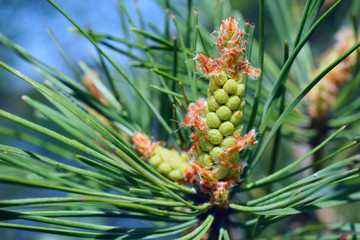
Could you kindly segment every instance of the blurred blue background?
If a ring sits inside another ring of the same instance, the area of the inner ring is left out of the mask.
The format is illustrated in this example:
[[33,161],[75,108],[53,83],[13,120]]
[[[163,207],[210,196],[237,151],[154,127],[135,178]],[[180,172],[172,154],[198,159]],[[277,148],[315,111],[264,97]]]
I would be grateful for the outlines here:
[[[71,23],[67,20],[46,1],[32,0],[0,0],[0,31],[13,41],[18,44],[37,57],[51,65],[56,67],[62,70],[66,73],[71,74],[69,70],[65,65],[64,61],[52,43],[49,36],[46,32],[48,28],[52,30],[66,51],[75,62],[84,61],[89,58],[89,54],[94,53],[93,48],[89,42],[78,35],[69,32],[67,28],[72,27]],[[117,0],[107,0],[104,5],[104,1],[92,0],[87,0],[85,5],[83,1],[62,0],[57,2],[78,24],[84,28],[90,28],[96,31],[104,32],[118,36],[122,36],[121,25],[117,9],[118,5]],[[13,64],[12,66],[35,78],[39,76],[35,72],[27,63],[15,57],[10,50],[0,47],[0,56],[3,61]],[[6,89],[12,93],[24,92],[31,87],[16,79],[1,69],[2,89]],[[158,5],[152,1],[143,1],[139,2],[142,13],[146,16],[151,15],[152,21],[158,23],[162,21],[164,15]],[[124,1],[130,14],[135,16],[134,1]],[[5,83],[4,78],[7,79]]]

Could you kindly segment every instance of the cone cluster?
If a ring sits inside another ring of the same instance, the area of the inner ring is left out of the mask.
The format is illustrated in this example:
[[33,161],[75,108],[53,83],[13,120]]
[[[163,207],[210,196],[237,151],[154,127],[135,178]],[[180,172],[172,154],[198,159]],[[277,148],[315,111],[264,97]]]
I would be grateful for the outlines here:
[[193,152],[197,157],[196,161],[204,171],[202,171],[202,178],[209,181],[225,180],[229,180],[233,178],[235,174],[240,174],[243,168],[238,164],[239,152],[233,149],[243,130],[243,126],[241,122],[244,114],[243,110],[245,105],[244,92],[245,87],[243,83],[243,78],[233,79],[223,74],[211,78],[208,90],[208,97],[206,103],[204,100],[204,109],[201,122],[202,126],[199,127],[195,137],[197,140],[193,148]]
[[[331,71],[311,90],[307,96],[308,104],[308,110],[310,115],[313,119],[320,120],[324,119],[331,111],[338,94],[342,86],[349,80],[356,61],[356,53],[351,54],[340,63]],[[329,65],[348,50],[353,44],[355,37],[354,30],[347,28],[343,28],[337,33],[335,45],[326,53],[320,58],[318,63],[319,67],[312,72],[311,79],[314,79],[325,67]]]
[[191,163],[192,167],[196,170],[200,179],[199,182],[201,189],[210,193],[214,204],[222,205],[226,204],[230,189],[233,185],[238,182],[243,171],[243,165],[239,158],[239,152],[247,147],[256,143],[255,135],[255,131],[251,130],[247,135],[241,136],[243,129],[242,120],[244,115],[245,97],[244,99],[245,86],[243,82],[246,75],[255,79],[260,76],[262,70],[252,67],[246,58],[246,43],[243,39],[245,32],[241,31],[237,22],[232,17],[223,21],[219,30],[214,32],[217,36],[217,40],[214,45],[220,50],[217,59],[200,54],[195,57],[196,62],[196,68],[203,72],[210,79],[208,89],[207,100],[200,99],[195,103],[190,104],[186,117],[184,118],[183,125],[195,129],[190,140],[194,143],[191,150],[193,156]]
[[166,176],[175,181],[180,181],[185,180],[189,178],[193,175],[193,170],[189,162],[189,155],[184,152],[180,153],[174,149],[170,150],[164,147],[158,142],[152,142],[150,138],[144,134],[139,132],[135,132],[133,137],[134,147],[137,151],[141,153],[146,160],[159,172]]
[[185,153],[178,153],[175,149],[171,150],[165,148],[161,146],[157,146],[154,150],[153,154],[149,159],[149,163],[158,171],[164,175],[175,181],[185,180],[187,174],[192,168],[189,162],[189,156]]
[[243,137],[241,136],[243,129],[242,120],[244,113],[243,109],[245,105],[244,91],[245,87],[243,83],[244,76],[243,74],[237,78],[230,78],[224,72],[212,78],[209,83],[207,100],[201,99],[189,106],[189,110],[182,124],[188,127],[193,126],[196,130],[192,135],[193,145],[191,151],[194,156],[191,163],[193,167],[197,172],[200,178],[200,183],[205,190],[213,194],[215,201],[220,200],[228,195],[226,188],[239,181],[239,178],[243,171],[243,165],[239,158],[240,151],[255,143],[255,131],[253,130]]

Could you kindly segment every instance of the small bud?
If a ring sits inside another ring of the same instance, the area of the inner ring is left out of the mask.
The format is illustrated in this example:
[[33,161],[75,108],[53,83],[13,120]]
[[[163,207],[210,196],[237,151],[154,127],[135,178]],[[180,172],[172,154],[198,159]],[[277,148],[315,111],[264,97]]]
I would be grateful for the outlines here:
[[218,89],[220,88],[216,83],[215,78],[212,78],[210,81],[209,86],[210,92],[213,93]]
[[159,155],[155,155],[153,156],[149,159],[149,163],[154,167],[156,167],[160,165],[162,161],[161,157]]
[[234,132],[234,125],[230,122],[228,121],[226,121],[222,123],[221,124],[219,128],[220,132],[225,136],[229,136],[233,134]]
[[244,95],[245,89],[245,85],[243,84],[238,84],[237,86],[237,90],[236,95],[240,97],[242,97]]
[[226,104],[226,106],[232,110],[233,111],[238,109],[240,105],[241,101],[239,97],[237,96],[231,96],[228,100]]
[[166,162],[164,162],[160,164],[158,168],[158,171],[163,174],[166,175],[170,173],[172,169],[171,168],[170,164]]
[[204,136],[201,136],[199,139],[199,143],[201,150],[205,152],[209,152],[209,150],[213,148],[213,145],[209,142],[208,142]]
[[182,179],[183,177],[179,169],[178,169],[171,171],[168,176],[173,180],[177,181]]
[[223,87],[225,91],[229,94],[234,94],[236,93],[238,89],[238,85],[236,81],[232,79],[231,79],[227,81],[226,82]]
[[201,153],[200,160],[200,164],[202,168],[208,168],[214,165],[213,164],[213,163],[211,159],[208,154],[204,154],[206,153],[202,154]]
[[213,161],[216,161],[214,162],[219,163],[222,158],[223,154],[224,154],[224,150],[220,147],[215,147],[210,151],[209,155]]
[[230,119],[230,122],[235,125],[239,124],[240,123],[242,119],[244,114],[243,111],[235,111],[232,115]]
[[209,129],[207,133],[209,140],[211,144],[216,145],[220,144],[223,138],[223,137],[219,130],[215,129]]
[[216,113],[219,119],[222,120],[226,120],[230,119],[230,118],[232,114],[231,110],[227,107],[226,106],[223,106],[219,107],[216,111]]
[[226,167],[219,167],[215,169],[214,172],[215,177],[219,179],[220,180],[224,179],[229,173],[230,171],[230,169]]
[[220,145],[221,148],[225,149],[229,148],[235,144],[235,138],[232,136],[229,136],[225,137],[222,141]]
[[223,73],[217,76],[215,76],[215,79],[218,86],[222,86],[228,79],[226,75]]
[[182,162],[182,160],[180,156],[176,151],[172,151],[173,153],[173,154],[168,160],[169,163],[172,169],[177,169],[181,166]]
[[214,96],[218,103],[221,104],[225,104],[228,100],[229,97],[227,93],[224,89],[219,89],[214,92]]
[[214,96],[209,96],[207,102],[208,110],[211,112],[215,112],[220,106],[218,102],[216,100]]
[[206,117],[207,126],[210,128],[218,128],[220,124],[220,120],[217,115],[216,113],[212,112],[211,112],[207,114]]

